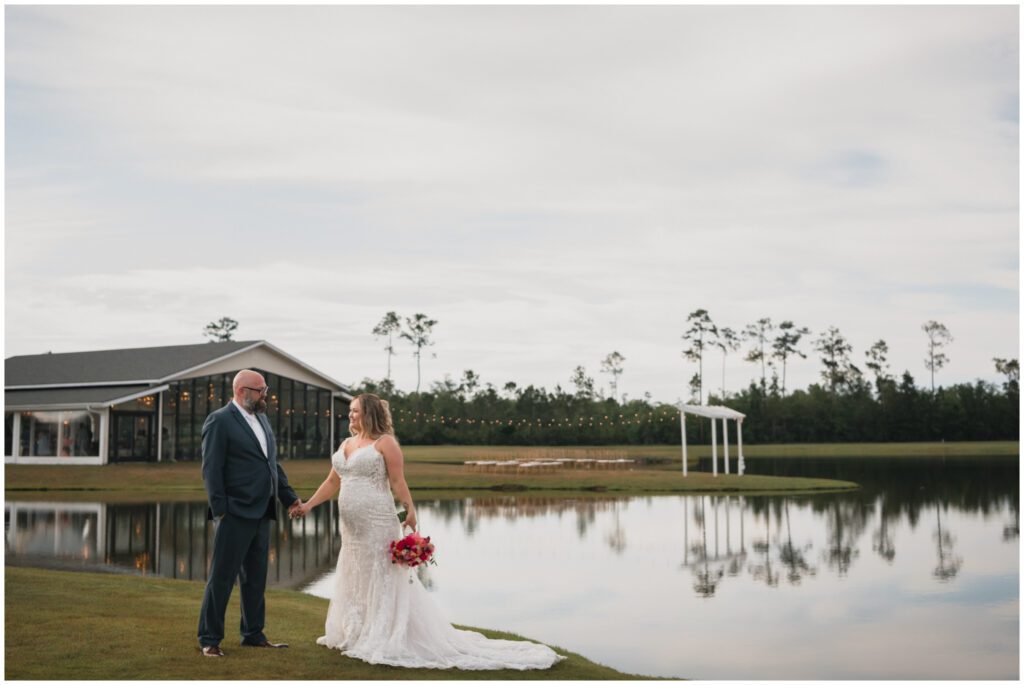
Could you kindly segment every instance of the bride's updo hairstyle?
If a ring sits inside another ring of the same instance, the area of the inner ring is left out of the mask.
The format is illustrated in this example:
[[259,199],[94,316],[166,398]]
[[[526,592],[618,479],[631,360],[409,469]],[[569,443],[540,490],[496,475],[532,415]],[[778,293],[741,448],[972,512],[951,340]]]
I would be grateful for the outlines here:
[[[388,402],[371,393],[364,393],[355,398],[359,403],[361,411],[361,424],[362,432],[370,436],[394,435],[393,423]],[[354,436],[358,433],[356,427],[350,424],[349,429],[350,434]]]

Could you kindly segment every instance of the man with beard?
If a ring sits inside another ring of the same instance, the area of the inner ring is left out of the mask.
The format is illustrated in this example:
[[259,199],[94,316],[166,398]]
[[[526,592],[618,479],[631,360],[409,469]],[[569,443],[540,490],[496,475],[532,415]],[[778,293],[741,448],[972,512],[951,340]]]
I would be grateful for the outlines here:
[[233,379],[233,400],[207,417],[202,430],[202,472],[209,503],[208,518],[215,522],[215,535],[210,570],[199,619],[198,636],[202,655],[213,657],[225,656],[219,645],[224,636],[225,614],[234,583],[238,577],[241,595],[241,645],[256,647],[288,647],[269,642],[263,632],[265,617],[265,590],[268,565],[270,520],[277,517],[276,498],[294,513],[302,505],[276,458],[276,443],[265,413],[268,388],[262,375],[252,370],[241,370]]

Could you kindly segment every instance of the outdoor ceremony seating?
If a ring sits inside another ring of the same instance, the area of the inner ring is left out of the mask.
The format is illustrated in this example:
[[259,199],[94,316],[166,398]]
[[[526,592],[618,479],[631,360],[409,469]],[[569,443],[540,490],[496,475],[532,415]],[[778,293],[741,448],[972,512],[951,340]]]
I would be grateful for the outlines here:
[[609,470],[622,469],[627,469],[636,463],[636,459],[586,459],[559,458],[555,459],[540,459],[520,461],[515,459],[507,460],[483,460],[463,461],[464,466],[474,470],[499,473],[552,473],[564,468]]

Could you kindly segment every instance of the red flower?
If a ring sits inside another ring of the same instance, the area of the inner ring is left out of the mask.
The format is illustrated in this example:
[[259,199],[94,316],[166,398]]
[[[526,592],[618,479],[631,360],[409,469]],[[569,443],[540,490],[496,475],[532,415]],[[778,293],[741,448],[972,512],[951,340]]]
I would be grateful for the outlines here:
[[413,568],[426,563],[436,563],[432,558],[435,547],[430,541],[430,537],[424,537],[414,532],[402,538],[389,543],[390,556],[393,564],[401,564]]

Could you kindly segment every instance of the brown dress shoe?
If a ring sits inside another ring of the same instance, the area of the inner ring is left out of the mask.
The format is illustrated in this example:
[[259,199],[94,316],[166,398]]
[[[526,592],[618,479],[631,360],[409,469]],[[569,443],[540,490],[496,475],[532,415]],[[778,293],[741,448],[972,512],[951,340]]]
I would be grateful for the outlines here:
[[208,657],[223,657],[225,656],[222,650],[218,646],[214,645],[210,645],[206,646],[202,646],[201,651],[202,655]]
[[287,648],[289,645],[285,643],[272,643],[266,640],[262,641],[263,642],[250,644],[248,643],[243,643],[243,646],[251,647],[272,648]]

